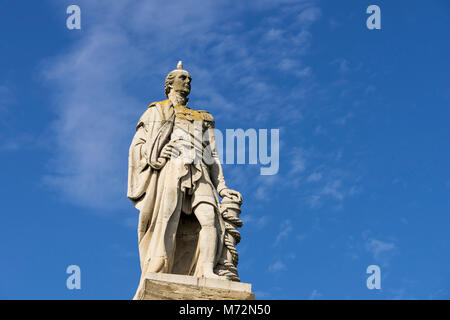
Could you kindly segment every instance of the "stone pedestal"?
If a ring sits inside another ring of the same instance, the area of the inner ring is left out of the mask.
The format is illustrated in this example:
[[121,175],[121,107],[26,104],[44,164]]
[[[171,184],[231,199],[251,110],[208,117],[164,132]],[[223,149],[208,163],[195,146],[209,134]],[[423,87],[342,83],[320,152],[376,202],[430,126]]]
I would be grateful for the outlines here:
[[154,273],[148,273],[145,278],[142,287],[137,293],[135,299],[140,300],[254,300],[254,294],[251,290],[251,284],[216,279],[204,278],[174,274]]

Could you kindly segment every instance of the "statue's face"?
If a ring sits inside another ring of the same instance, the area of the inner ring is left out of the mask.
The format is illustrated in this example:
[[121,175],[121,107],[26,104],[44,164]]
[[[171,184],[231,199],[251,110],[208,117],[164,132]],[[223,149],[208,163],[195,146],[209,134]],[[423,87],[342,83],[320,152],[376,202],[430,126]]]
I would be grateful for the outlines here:
[[184,72],[177,72],[175,77],[173,81],[172,88],[175,92],[177,92],[186,96],[190,94],[191,87],[190,83],[192,79],[188,72],[182,71]]

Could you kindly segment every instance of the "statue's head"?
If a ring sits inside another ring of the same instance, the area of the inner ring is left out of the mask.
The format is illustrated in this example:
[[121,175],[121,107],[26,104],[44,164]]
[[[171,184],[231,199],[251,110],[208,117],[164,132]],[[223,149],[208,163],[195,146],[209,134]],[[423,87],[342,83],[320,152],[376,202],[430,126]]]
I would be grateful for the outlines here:
[[165,94],[168,98],[169,93],[173,90],[178,93],[186,97],[189,95],[191,87],[190,83],[191,83],[192,79],[189,73],[185,70],[183,70],[183,66],[181,61],[179,61],[176,69],[170,72],[167,76],[165,82]]

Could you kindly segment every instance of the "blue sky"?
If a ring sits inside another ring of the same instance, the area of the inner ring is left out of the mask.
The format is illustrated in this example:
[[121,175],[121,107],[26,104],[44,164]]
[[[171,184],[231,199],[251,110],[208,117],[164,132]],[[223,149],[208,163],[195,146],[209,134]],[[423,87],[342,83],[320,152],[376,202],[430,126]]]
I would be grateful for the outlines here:
[[[450,299],[450,232],[450,170],[449,161],[450,49],[450,4],[447,0],[421,1],[308,0],[254,1],[46,1],[2,1],[0,28],[0,175],[1,179],[0,268],[0,299],[128,299],[133,297],[139,278],[136,226],[138,213],[126,197],[127,154],[136,121],[151,101],[163,100],[163,79],[180,59],[193,78],[190,106],[208,110],[215,116],[217,129],[280,129],[280,171],[274,176],[259,176],[259,165],[223,165],[228,185],[244,195],[242,241],[239,245],[241,280],[251,283],[258,299]],[[67,290],[65,269],[72,264],[81,266],[82,290]],[[75,3],[81,7],[82,30],[66,29],[66,7]],[[365,8],[376,3],[381,9],[381,30],[367,30]],[[366,267],[375,264],[381,266],[381,291],[366,288]]]

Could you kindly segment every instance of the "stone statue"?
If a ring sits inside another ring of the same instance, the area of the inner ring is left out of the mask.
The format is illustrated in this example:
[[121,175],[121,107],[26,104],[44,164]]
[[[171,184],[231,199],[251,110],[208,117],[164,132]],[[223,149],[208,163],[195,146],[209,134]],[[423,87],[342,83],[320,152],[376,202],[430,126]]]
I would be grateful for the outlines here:
[[[239,217],[242,196],[239,192],[229,189],[226,184],[216,148],[214,133],[214,119],[208,111],[194,110],[187,106],[192,77],[183,67],[180,60],[176,69],[169,73],[165,81],[165,93],[167,100],[151,103],[138,122],[135,135],[130,146],[127,196],[139,211],[138,235],[141,271],[140,288],[146,273],[165,273],[239,281],[236,266],[238,261],[235,246],[241,239],[237,228],[243,224]],[[221,204],[218,195],[223,199]]]

